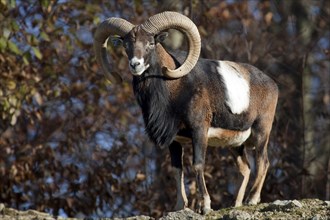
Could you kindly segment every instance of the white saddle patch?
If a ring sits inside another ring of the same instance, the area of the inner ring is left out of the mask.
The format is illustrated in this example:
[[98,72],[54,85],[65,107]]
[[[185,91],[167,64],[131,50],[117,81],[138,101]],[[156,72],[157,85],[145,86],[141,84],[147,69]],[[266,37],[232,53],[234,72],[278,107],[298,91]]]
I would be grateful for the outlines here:
[[219,61],[219,65],[217,68],[218,73],[222,76],[226,89],[226,103],[230,109],[233,114],[239,114],[248,109],[249,105],[250,93],[250,89],[248,81],[238,72],[232,67],[224,61]]

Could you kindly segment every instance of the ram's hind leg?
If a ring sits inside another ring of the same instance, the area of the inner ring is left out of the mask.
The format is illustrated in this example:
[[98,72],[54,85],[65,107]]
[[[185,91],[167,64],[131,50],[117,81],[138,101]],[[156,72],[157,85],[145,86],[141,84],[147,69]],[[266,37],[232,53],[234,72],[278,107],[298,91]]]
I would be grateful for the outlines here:
[[181,144],[175,141],[169,146],[169,147],[171,158],[171,162],[172,166],[174,169],[176,184],[177,194],[177,198],[175,208],[175,210],[181,210],[187,207],[188,206],[188,202],[185,190],[184,182],[183,163],[183,150]]
[[266,176],[269,165],[269,163],[267,151],[267,147],[268,137],[261,145],[259,149],[256,148],[256,154],[255,152],[256,158],[256,167],[257,171],[255,181],[251,189],[249,196],[247,200],[247,204],[254,205],[260,202],[260,196],[264,181],[265,181]]
[[242,204],[244,197],[247,185],[248,185],[250,174],[250,166],[247,158],[245,149],[243,145],[242,146],[233,148],[230,149],[233,155],[238,168],[240,173],[242,176],[242,182],[240,187],[237,193],[235,204],[235,208],[236,207],[242,206]]
[[255,180],[248,197],[247,202],[248,204],[253,205],[254,205],[260,202],[260,196],[261,192],[266,176],[269,165],[269,162],[267,148],[270,132],[272,123],[265,123],[268,121],[264,121],[264,123],[263,123],[262,119],[255,127],[253,133],[254,137],[252,138],[254,143],[255,149],[256,171],[256,176]]

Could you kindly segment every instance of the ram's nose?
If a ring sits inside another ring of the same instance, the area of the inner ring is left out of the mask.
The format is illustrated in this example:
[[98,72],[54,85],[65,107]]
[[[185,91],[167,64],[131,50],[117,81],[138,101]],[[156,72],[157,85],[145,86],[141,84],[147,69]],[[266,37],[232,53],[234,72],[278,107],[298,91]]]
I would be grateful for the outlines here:
[[135,69],[140,65],[142,64],[138,61],[130,61],[130,63],[129,63],[131,67],[131,68]]

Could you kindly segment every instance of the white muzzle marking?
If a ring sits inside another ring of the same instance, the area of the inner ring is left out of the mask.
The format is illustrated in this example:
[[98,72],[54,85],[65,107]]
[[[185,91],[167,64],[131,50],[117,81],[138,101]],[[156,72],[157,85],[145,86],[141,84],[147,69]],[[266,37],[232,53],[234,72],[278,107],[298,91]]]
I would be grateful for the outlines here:
[[149,64],[147,65],[145,65],[144,60],[144,58],[138,58],[134,56],[129,62],[129,68],[132,74],[136,76],[138,76],[142,74],[149,66]]

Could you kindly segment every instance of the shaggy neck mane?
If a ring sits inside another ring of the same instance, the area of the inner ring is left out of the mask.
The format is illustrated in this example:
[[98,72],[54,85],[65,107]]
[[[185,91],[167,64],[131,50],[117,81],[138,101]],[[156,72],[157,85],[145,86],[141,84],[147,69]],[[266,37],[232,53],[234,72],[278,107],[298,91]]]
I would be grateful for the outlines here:
[[178,121],[174,116],[172,107],[169,102],[170,94],[166,84],[167,79],[162,75],[162,68],[165,67],[172,69],[176,69],[176,64],[173,58],[166,51],[161,44],[157,44],[156,50],[154,54],[151,54],[150,67],[144,72],[143,76],[133,77],[133,87],[135,95],[140,106],[141,106],[147,134],[148,134],[150,139],[157,145],[161,147],[168,146],[173,140],[178,130]]

